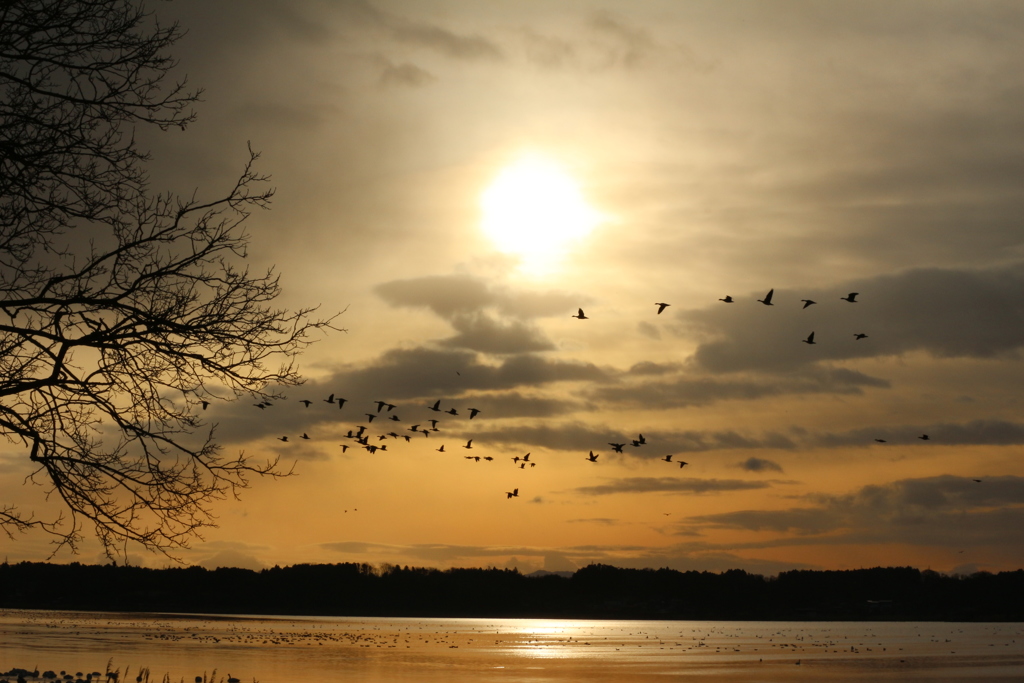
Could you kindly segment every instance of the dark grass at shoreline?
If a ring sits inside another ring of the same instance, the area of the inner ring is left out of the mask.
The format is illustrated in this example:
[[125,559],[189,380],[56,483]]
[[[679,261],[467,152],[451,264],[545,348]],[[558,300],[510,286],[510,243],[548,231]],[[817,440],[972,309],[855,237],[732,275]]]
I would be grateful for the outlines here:
[[24,563],[0,565],[0,608],[197,614],[383,617],[486,617],[529,618],[816,621],[1024,621],[1024,570],[955,576],[907,567],[830,571],[797,570],[767,577],[735,569],[720,573],[656,569],[626,569],[593,564],[570,575],[523,575],[515,570],[485,569],[435,569],[357,564],[303,564],[257,571],[233,568],[176,567],[159,569],[111,565]]
[[[126,666],[122,669],[113,667],[113,660],[108,660],[105,672],[81,672],[69,673],[64,670],[57,672],[53,670],[40,671],[38,666],[30,670],[16,667],[4,672],[0,672],[0,683],[24,683],[40,681],[44,682],[55,681],[67,681],[91,683],[128,683],[133,680],[137,683],[155,683],[159,679],[151,678],[150,667],[138,667],[135,678],[131,678],[131,666]],[[193,683],[241,683],[240,679],[228,675],[217,678],[217,670],[209,674],[205,673],[194,676]],[[158,683],[174,683],[168,674],[164,674]],[[178,683],[186,683],[183,676]],[[254,677],[253,683],[259,683]]]

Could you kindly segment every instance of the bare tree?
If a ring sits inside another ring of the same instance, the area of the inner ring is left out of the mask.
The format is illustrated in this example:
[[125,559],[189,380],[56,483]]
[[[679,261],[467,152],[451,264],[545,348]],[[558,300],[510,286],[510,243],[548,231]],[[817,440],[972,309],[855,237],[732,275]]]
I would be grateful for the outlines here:
[[258,155],[252,152],[237,183],[226,196],[210,201],[150,193],[144,168],[149,156],[137,148],[133,130],[140,125],[183,128],[195,118],[191,108],[200,95],[166,79],[174,64],[166,51],[182,34],[177,25],[163,26],[136,0],[6,0],[0,6],[0,433],[23,449],[36,468],[30,478],[64,504],[56,519],[41,519],[0,502],[0,527],[9,535],[35,527],[55,535],[55,543],[76,549],[87,528],[93,528],[108,555],[114,556],[127,540],[166,553],[186,546],[212,524],[210,504],[247,486],[251,475],[285,476],[276,461],[255,462],[244,454],[226,458],[199,416],[209,401],[252,395],[264,400],[276,397],[275,388],[299,383],[293,357],[313,340],[310,333],[332,327],[332,319],[312,319],[315,309],[288,311],[272,306],[280,290],[275,272],[250,273],[243,263],[248,238],[241,226],[254,208],[265,208],[273,193],[253,167]]

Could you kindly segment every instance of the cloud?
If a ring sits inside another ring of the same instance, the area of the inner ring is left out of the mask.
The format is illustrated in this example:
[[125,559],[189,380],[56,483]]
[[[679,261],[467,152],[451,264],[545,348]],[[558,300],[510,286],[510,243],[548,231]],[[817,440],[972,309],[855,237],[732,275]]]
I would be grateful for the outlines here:
[[438,79],[429,72],[413,64],[406,62],[399,64],[393,64],[389,62],[384,67],[381,73],[380,82],[384,85],[394,85],[414,87],[421,87],[434,82]]
[[519,321],[505,323],[499,322],[482,313],[455,316],[451,321],[454,328],[459,332],[456,336],[439,341],[439,345],[455,348],[462,348],[499,355],[514,354],[551,350],[555,348],[554,344],[545,338],[540,331]]
[[610,39],[611,44],[607,49],[607,59],[609,63],[619,65],[628,69],[638,67],[658,48],[647,30],[631,24],[625,19],[606,12],[597,12],[591,18],[589,25],[596,32]]
[[595,496],[619,493],[668,493],[672,492],[703,493],[716,493],[726,491],[736,491],[769,488],[769,483],[739,480],[693,479],[633,477],[613,480],[605,484],[594,486],[580,487],[573,490],[583,495]]
[[499,313],[521,319],[527,319],[572,313],[581,301],[581,296],[555,291],[544,292],[521,290],[511,290],[493,286],[480,279],[466,275],[446,275],[442,276],[429,276],[385,282],[375,287],[374,291],[389,304],[397,306],[428,308],[445,320],[451,320],[460,315],[476,313],[486,308],[493,308]]
[[[857,445],[861,446],[875,445],[875,439],[881,438],[892,444],[909,444],[926,446],[939,445],[1015,445],[1024,444],[1024,424],[998,420],[975,420],[965,423],[938,423],[919,425],[884,426],[861,428],[841,433],[826,433],[814,435],[808,441],[831,447]],[[918,438],[921,434],[928,434],[929,440],[925,441]]]
[[[1024,343],[1024,304],[1018,294],[1024,287],[1024,262],[1011,265],[975,270],[928,268],[852,281],[825,289],[811,288],[804,290],[776,289],[772,308],[753,302],[765,292],[749,295],[735,304],[681,312],[679,318],[714,339],[701,343],[692,358],[697,366],[716,373],[750,370],[784,372],[828,361],[896,355],[913,351],[924,351],[941,358],[986,358],[1014,354]],[[840,297],[854,291],[860,293],[857,303],[840,302]],[[816,334],[814,346],[799,343],[812,331]],[[800,299],[813,299],[819,303],[803,310]],[[854,340],[854,333],[869,334],[867,339]]]
[[755,457],[751,457],[735,466],[747,471],[754,472],[766,472],[768,471],[783,472],[782,467],[777,463],[770,460]]
[[1024,543],[1024,478],[1013,476],[978,476],[981,481],[950,475],[902,480],[882,485],[868,485],[848,495],[821,495],[810,497],[816,504],[808,507],[779,510],[743,510],[688,518],[689,530],[709,528],[790,534],[781,538],[729,546],[747,548],[788,546],[808,544],[877,544],[898,543],[921,546],[964,547],[993,546],[1022,548]]

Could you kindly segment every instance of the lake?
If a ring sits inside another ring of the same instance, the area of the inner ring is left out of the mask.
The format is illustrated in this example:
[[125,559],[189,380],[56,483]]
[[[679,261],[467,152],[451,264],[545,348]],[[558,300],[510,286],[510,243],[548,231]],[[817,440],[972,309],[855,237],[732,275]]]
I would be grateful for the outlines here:
[[0,610],[0,672],[16,667],[69,673],[120,670],[122,682],[135,680],[142,667],[149,667],[151,681],[226,680],[229,675],[248,682],[345,681],[368,683],[495,681],[505,683],[702,680],[722,683],[804,681],[1018,682],[1024,679],[1024,623],[622,621],[498,619],[330,618],[155,614]]

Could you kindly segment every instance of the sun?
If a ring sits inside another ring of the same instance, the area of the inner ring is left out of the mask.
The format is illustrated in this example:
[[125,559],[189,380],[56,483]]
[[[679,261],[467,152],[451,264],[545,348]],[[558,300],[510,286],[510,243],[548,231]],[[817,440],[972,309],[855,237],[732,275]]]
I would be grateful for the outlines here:
[[525,157],[502,170],[481,196],[482,229],[502,252],[519,256],[524,267],[528,269],[538,269],[559,259],[573,243],[586,236],[602,219],[602,215],[587,204],[575,180],[553,162],[539,157]]

